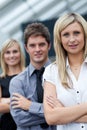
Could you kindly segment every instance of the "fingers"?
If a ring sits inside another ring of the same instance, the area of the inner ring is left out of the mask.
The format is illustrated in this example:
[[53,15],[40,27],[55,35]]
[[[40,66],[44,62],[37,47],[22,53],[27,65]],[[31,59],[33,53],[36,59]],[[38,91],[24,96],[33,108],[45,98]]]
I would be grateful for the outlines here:
[[11,100],[11,104],[12,108],[20,108],[20,103],[21,101],[23,96],[17,93],[13,93]]
[[18,102],[23,100],[25,98],[23,96],[17,93],[13,93],[11,100],[11,102],[13,102],[18,103]]
[[18,93],[14,93],[13,92],[12,97],[21,97],[23,96]]
[[48,105],[50,105],[53,109],[55,106],[55,101],[53,97],[51,96],[47,96],[46,100],[47,100]]
[[18,101],[19,97],[12,97],[11,101]]
[[18,108],[19,106],[19,101],[18,97],[12,97],[11,104],[12,108]]
[[63,105],[58,99],[53,97],[54,96],[47,96],[46,100],[48,104],[49,105],[53,108],[58,107],[63,107]]
[[16,108],[20,108],[20,106],[18,102],[17,101],[13,101],[12,103],[11,101],[11,105],[13,109]]
[[30,105],[31,105],[31,101],[26,98],[23,96],[17,93],[13,93],[11,100],[11,107],[14,108],[19,108],[24,110],[28,110]]

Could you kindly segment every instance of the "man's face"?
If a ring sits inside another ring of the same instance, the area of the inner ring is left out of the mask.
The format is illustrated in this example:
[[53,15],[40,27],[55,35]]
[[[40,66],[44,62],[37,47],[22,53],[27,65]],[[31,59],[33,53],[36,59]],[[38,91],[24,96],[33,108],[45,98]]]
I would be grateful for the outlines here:
[[41,65],[42,65],[47,61],[48,57],[48,52],[50,48],[50,44],[48,44],[44,37],[40,36],[33,36],[29,37],[28,41],[26,47],[25,45],[26,50],[30,57],[30,62],[35,66],[40,64]]

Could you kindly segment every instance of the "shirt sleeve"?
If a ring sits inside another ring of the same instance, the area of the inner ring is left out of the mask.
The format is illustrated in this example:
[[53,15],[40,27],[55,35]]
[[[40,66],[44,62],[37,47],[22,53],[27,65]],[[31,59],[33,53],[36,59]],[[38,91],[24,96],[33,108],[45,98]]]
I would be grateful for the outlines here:
[[47,81],[53,84],[55,83],[55,71],[57,71],[54,65],[52,64],[50,64],[50,65],[46,67],[43,75],[43,85],[45,80],[46,81]]
[[[33,102],[32,103],[32,104],[30,108],[30,110],[26,111],[25,111],[22,109],[13,109],[10,104],[10,108],[11,114],[13,118],[17,125],[18,126],[25,127],[29,127],[34,125],[38,125],[45,122],[45,120],[43,112],[43,105],[39,103]],[[23,96],[25,96],[23,89],[23,85],[21,81],[16,78],[13,78],[10,83],[9,90],[11,99],[12,97],[12,93],[18,93],[22,95]]]
[[38,116],[43,117],[44,117],[44,116],[43,103],[33,102],[32,103],[29,109],[29,112]]

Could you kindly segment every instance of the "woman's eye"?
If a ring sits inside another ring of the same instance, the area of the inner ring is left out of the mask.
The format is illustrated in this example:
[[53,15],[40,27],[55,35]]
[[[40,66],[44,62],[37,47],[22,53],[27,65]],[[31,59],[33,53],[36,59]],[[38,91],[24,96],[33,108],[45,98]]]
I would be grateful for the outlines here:
[[5,54],[10,54],[10,52],[8,51],[6,51]]
[[64,35],[63,33],[63,36],[68,37],[69,35],[69,33],[65,33]]
[[81,33],[79,31],[75,31],[74,34],[77,35]]
[[19,50],[14,50],[13,53],[17,53],[18,51]]

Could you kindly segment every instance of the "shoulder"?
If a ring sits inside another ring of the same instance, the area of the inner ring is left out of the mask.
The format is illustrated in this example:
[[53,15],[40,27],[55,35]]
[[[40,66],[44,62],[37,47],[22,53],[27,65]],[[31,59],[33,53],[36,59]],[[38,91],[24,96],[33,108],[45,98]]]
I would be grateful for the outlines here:
[[52,63],[45,68],[45,73],[46,71],[53,72],[54,70],[58,70],[57,69],[56,63]]
[[5,83],[7,81],[7,77],[5,75],[5,77],[2,75],[0,75],[0,85],[4,83],[3,82]]
[[46,67],[44,72],[43,77],[50,77],[55,74],[56,74],[57,70],[56,64],[54,63],[52,63]]
[[26,69],[14,77],[12,78],[10,83],[17,83],[19,81],[24,81],[26,78],[28,71],[28,66]]
[[43,84],[45,80],[46,81],[47,81],[53,84],[55,83],[56,79],[56,78],[58,75],[57,76],[58,72],[57,74],[58,70],[57,72],[57,67],[56,63],[52,63],[46,67],[43,75]]
[[25,84],[26,85],[28,77],[27,79],[28,75],[29,71],[28,73],[28,66],[26,69],[16,76],[11,79],[9,87],[10,91],[12,90],[12,91],[16,89],[16,90],[19,89],[17,90],[21,89],[24,89]]
[[11,79],[9,87],[9,91],[10,93],[17,92],[22,92],[20,91],[24,90],[27,80],[27,78],[26,78],[28,74],[28,66],[26,69],[16,76]]

